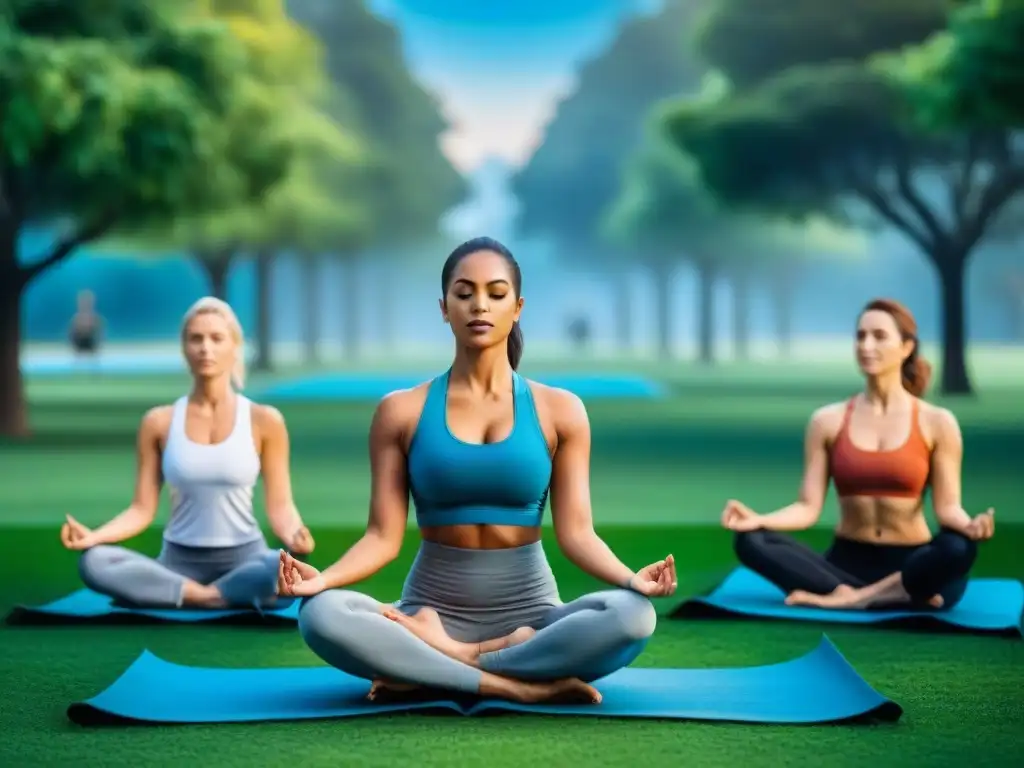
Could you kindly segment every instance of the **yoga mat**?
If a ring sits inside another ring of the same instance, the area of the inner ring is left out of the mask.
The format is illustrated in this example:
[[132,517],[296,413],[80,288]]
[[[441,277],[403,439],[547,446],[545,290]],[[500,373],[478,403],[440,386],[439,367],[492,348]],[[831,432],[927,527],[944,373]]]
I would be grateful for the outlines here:
[[[377,400],[397,389],[411,388],[428,380],[433,374],[426,373],[419,375],[327,374],[297,378],[279,382],[249,394],[254,399],[271,402],[324,402],[360,400]],[[585,399],[633,398],[644,399],[659,398],[665,395],[664,388],[656,382],[639,376],[617,374],[599,375],[538,375],[530,377],[550,386],[566,389]]]
[[692,598],[679,605],[669,616],[673,618],[764,618],[813,622],[894,626],[933,631],[954,631],[1022,637],[1021,623],[1024,612],[1024,586],[1018,581],[1007,579],[971,579],[961,601],[950,610],[843,610],[789,606],[785,605],[783,591],[751,570],[741,567],[736,569],[717,587],[707,595]]
[[21,625],[88,624],[117,624],[175,622],[182,623],[214,622],[236,624],[293,624],[297,621],[299,600],[280,610],[230,609],[205,610],[193,609],[153,609],[124,606],[116,603],[110,598],[87,589],[80,589],[72,594],[40,606],[16,606],[7,616],[7,623]]
[[875,719],[895,721],[902,715],[902,707],[875,691],[850,665],[826,636],[816,649],[799,658],[778,664],[749,668],[711,669],[663,669],[625,668],[595,683],[604,698],[599,705],[523,705],[496,700],[428,700],[376,703],[365,700],[370,684],[327,666],[300,668],[252,669],[201,668],[172,664],[146,651],[108,688],[90,700],[71,704],[67,717],[81,725],[249,722],[339,718],[407,711],[475,715],[514,711],[534,714],[804,724]]

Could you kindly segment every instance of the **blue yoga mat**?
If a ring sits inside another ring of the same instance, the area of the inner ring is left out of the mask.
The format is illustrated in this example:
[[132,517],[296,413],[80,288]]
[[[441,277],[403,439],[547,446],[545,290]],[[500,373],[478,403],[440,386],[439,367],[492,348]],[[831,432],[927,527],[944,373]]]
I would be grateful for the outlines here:
[[17,606],[7,615],[7,623],[24,625],[141,623],[168,622],[185,623],[210,622],[239,624],[296,623],[298,615],[299,600],[280,610],[230,609],[202,610],[194,609],[152,609],[123,606],[113,602],[110,598],[87,589],[81,589],[71,594],[41,606]]
[[599,705],[523,705],[491,699],[418,701],[375,703],[365,699],[370,683],[326,666],[299,668],[253,669],[200,668],[170,663],[145,650],[111,686],[92,699],[70,705],[67,717],[81,725],[164,723],[185,724],[300,720],[350,717],[408,711],[474,715],[512,711],[538,714],[802,724],[873,719],[895,721],[902,715],[902,707],[875,691],[851,666],[826,636],[817,648],[800,658],[769,666],[723,669],[623,669],[595,683],[604,698]]
[[[343,400],[377,400],[398,389],[411,388],[429,379],[431,374],[413,375],[384,375],[329,374],[298,378],[277,383],[250,394],[254,399],[275,402],[327,402]],[[639,376],[610,374],[606,375],[537,375],[537,380],[550,386],[566,389],[585,399],[630,398],[648,399],[665,396],[664,388],[657,383]]]
[[784,593],[777,587],[752,571],[742,567],[736,569],[716,588],[708,594],[685,601],[669,615],[673,618],[701,618],[706,617],[761,618],[832,623],[887,625],[936,631],[958,631],[982,634],[1000,634],[1020,638],[1022,617],[1024,613],[1024,586],[1018,581],[1007,579],[971,579],[961,601],[950,610],[842,610],[788,606],[784,602]]

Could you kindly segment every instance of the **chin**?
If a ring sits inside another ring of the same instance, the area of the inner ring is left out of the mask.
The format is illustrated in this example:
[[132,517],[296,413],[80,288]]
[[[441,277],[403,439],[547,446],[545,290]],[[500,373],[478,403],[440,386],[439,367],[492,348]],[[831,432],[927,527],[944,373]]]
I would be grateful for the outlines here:
[[472,349],[483,350],[495,345],[497,342],[492,333],[481,335],[472,335],[461,340],[462,346]]
[[881,372],[881,366],[877,363],[872,362],[864,363],[858,363],[858,367],[865,376],[878,376]]

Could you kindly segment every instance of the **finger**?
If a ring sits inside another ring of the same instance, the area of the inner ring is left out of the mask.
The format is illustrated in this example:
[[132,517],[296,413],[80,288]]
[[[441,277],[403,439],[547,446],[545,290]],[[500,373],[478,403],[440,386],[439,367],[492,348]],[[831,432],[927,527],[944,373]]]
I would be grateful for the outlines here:
[[673,555],[669,555],[667,559],[671,582],[674,589],[677,582],[677,573],[675,561]]

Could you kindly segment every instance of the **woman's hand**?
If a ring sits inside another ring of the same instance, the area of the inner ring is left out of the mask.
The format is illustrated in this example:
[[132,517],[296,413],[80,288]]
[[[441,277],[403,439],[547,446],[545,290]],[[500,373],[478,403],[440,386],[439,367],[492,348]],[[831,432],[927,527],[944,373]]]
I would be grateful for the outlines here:
[[985,512],[980,514],[971,519],[970,523],[966,527],[964,531],[965,535],[972,540],[977,541],[982,541],[990,539],[994,533],[994,508],[990,508]]
[[303,525],[294,533],[288,545],[291,552],[298,555],[308,555],[315,549],[315,542],[308,528]]
[[297,559],[282,549],[280,556],[277,593],[284,596],[307,597],[318,594],[326,589],[326,584],[320,572],[314,567]]
[[61,542],[65,548],[75,551],[81,551],[89,549],[97,544],[93,531],[75,519],[70,514],[66,514],[66,522],[62,525],[60,533]]
[[629,583],[629,588],[643,595],[650,597],[663,597],[673,595],[677,587],[677,578],[674,557],[670,554],[665,559],[647,566],[634,575]]
[[721,517],[721,524],[727,529],[737,532],[747,532],[758,530],[762,525],[761,516],[740,501],[730,500],[726,504]]

